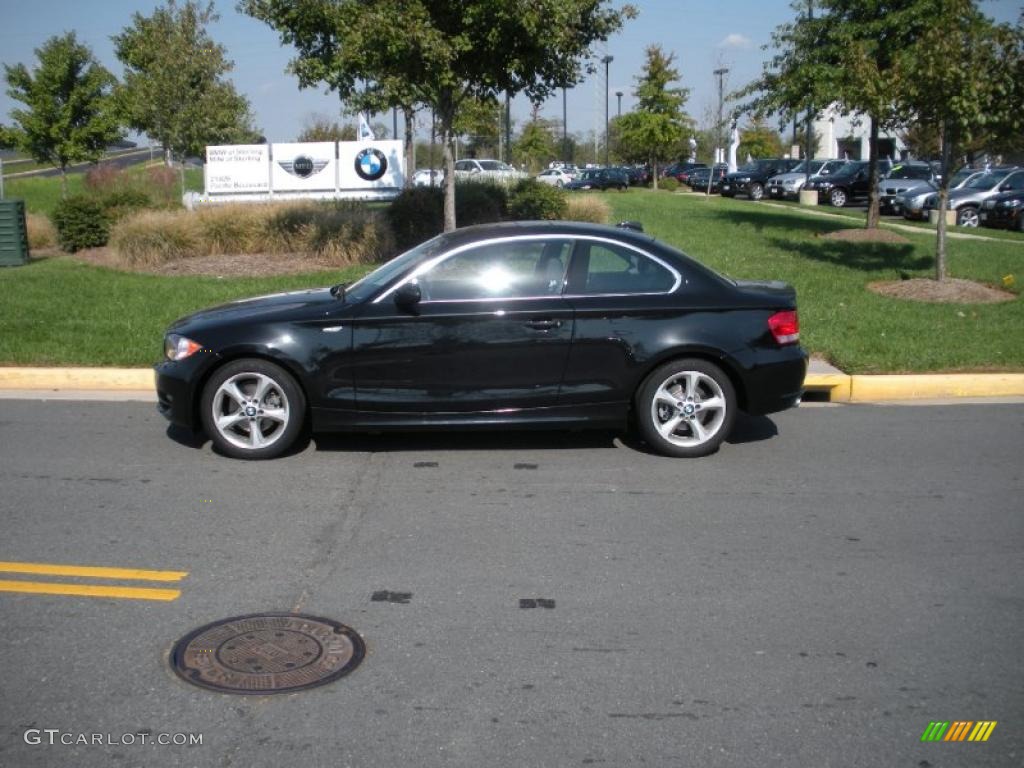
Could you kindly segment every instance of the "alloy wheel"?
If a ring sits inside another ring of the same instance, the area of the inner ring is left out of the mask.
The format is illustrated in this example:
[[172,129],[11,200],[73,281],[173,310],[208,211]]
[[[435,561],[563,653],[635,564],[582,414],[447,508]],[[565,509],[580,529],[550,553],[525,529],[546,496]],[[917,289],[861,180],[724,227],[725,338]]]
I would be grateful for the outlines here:
[[212,398],[212,423],[219,434],[227,443],[244,450],[259,450],[272,446],[283,436],[291,418],[290,403],[282,385],[264,373],[246,371],[238,373],[225,380],[217,389]]
[[675,373],[663,381],[656,391],[652,400],[650,416],[654,427],[665,440],[679,447],[694,448],[703,445],[716,437],[726,419],[728,404],[722,388],[714,378],[700,371],[687,370]]

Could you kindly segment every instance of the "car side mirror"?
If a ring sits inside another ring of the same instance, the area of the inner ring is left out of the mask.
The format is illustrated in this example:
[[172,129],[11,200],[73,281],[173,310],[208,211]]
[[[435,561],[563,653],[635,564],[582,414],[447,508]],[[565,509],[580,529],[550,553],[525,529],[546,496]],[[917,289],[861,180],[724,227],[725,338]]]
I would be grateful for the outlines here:
[[421,290],[418,284],[411,282],[407,282],[398,288],[394,294],[394,300],[396,305],[403,308],[410,308],[418,304],[422,298]]

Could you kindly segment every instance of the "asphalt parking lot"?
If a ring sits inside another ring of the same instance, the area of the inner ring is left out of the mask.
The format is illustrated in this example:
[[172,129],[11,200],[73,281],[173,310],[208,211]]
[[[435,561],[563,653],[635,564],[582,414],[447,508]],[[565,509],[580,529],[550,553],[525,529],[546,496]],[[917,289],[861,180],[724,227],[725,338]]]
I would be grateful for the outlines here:
[[[358,436],[319,440],[295,455],[268,464],[231,461],[167,428],[151,404],[1,400],[0,405],[0,561],[187,572],[174,583],[0,573],[0,579],[170,588],[179,595],[161,600],[0,591],[0,766],[572,766],[1006,766],[1024,763],[1024,661],[1024,524],[1021,517],[1024,404],[933,406],[813,406],[745,422],[717,456],[692,462],[661,458],[609,433]],[[295,611],[336,619],[361,633],[367,657],[349,676],[323,687],[281,696],[237,696],[190,687],[171,673],[166,656],[177,639],[207,621],[259,611]],[[921,743],[922,732],[934,721],[999,721],[986,743]],[[141,744],[139,734],[201,734],[202,743],[188,746]],[[60,744],[62,734],[105,736],[102,744]]]

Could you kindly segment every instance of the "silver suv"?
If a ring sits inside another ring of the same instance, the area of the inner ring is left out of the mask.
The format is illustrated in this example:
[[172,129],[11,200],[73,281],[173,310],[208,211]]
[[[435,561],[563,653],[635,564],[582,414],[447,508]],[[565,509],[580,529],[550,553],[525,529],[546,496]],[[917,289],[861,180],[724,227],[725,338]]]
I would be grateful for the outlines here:
[[[807,178],[806,169],[806,162],[802,162],[790,172],[774,176],[767,181],[766,191],[772,199],[796,199]],[[826,176],[836,171],[848,162],[844,160],[811,160],[811,176],[819,175]]]
[[902,211],[902,205],[901,196],[919,190],[930,189],[934,192],[939,182],[939,175],[930,163],[901,163],[894,166],[892,170],[878,185],[880,211],[885,214],[901,215]]
[[[979,210],[986,199],[1008,191],[1024,190],[1024,170],[994,170],[972,179],[958,189],[949,192],[949,210],[956,210],[956,222],[960,227],[979,227]],[[930,211],[938,208],[938,194],[932,194],[926,200],[925,209]]]

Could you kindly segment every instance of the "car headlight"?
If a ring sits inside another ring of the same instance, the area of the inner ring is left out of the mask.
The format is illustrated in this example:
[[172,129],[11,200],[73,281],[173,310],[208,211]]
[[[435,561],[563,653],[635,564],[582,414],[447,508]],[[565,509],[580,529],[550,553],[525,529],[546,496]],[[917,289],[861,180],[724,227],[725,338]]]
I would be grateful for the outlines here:
[[783,186],[786,187],[791,187],[795,186],[796,181],[792,180],[787,180],[783,181]]
[[1016,198],[1014,199],[1004,200],[1000,202],[1001,207],[1013,208],[1018,207],[1024,205],[1024,199]]
[[749,178],[751,177],[744,177],[737,179],[738,182],[743,183],[749,183],[751,179]]
[[165,336],[164,345],[164,354],[167,359],[173,361],[179,361],[187,358],[204,347],[202,345],[186,337],[176,334],[169,334]]
[[817,184],[817,189],[822,190],[827,190],[833,187],[835,185],[831,182],[824,181]]

